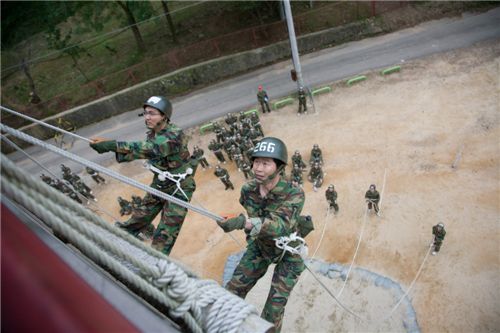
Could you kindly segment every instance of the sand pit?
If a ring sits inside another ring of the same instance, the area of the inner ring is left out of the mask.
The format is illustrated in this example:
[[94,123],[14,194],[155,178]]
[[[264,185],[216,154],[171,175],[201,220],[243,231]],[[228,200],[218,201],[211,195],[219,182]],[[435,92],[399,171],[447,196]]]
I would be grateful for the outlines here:
[[[370,215],[354,267],[362,268],[393,280],[406,289],[414,277],[431,241],[431,226],[439,222],[445,223],[448,233],[440,254],[429,259],[410,296],[422,332],[492,332],[500,330],[499,245],[500,189],[500,128],[499,89],[500,41],[495,41],[406,63],[401,72],[385,77],[375,72],[368,73],[368,80],[350,88],[340,83],[333,86],[333,92],[315,99],[319,114],[296,117],[296,104],[260,117],[266,134],[283,138],[292,153],[297,148],[306,159],[314,142],[322,148],[325,159],[325,184],[334,183],[339,195],[340,214],[328,220],[328,227],[316,258],[326,262],[347,265],[351,262],[364,214],[364,193],[372,182],[381,187],[385,168],[387,175],[381,218]],[[395,313],[395,319],[379,327],[360,324],[340,309],[312,278],[304,273],[287,306],[284,328],[285,332],[398,331],[411,330],[402,323],[405,313]],[[188,265],[202,276],[221,282],[224,263],[229,255],[240,251],[239,246],[212,221],[190,212],[171,255]],[[395,300],[389,291],[374,287],[353,270],[352,279],[347,285],[341,300],[367,317],[380,318]],[[239,191],[226,191],[211,169],[198,171],[196,178],[198,188],[192,201],[218,213],[240,213],[242,209],[238,203]],[[313,215],[316,229],[307,239],[311,249],[316,248],[325,219],[326,207],[323,188],[313,193],[311,184],[305,183],[306,204],[303,212]],[[94,186],[100,204],[118,216],[117,196],[129,197],[141,192],[111,180],[107,186]],[[147,184],[152,176],[138,163],[118,165],[112,163],[113,169]],[[216,161],[206,147],[213,134],[200,137],[195,129],[190,129],[191,146],[197,144],[204,148],[212,165]],[[244,182],[244,175],[228,163],[227,167],[238,190]],[[332,290],[339,290],[339,280],[321,277]],[[267,294],[269,282],[262,282],[253,292]],[[234,232],[234,237],[244,244],[243,233]],[[456,168],[451,168],[460,150],[460,157]]]

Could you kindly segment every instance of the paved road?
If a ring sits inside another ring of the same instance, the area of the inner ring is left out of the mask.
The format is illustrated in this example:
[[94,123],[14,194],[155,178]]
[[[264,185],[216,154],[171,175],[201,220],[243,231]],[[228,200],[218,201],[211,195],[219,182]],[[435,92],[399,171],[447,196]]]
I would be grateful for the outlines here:
[[[479,14],[465,14],[460,18],[448,18],[425,23],[418,26],[382,36],[349,43],[326,49],[301,57],[304,80],[308,86],[316,86],[349,77],[362,72],[401,63],[413,59],[451,50],[470,46],[477,42],[489,40],[500,42],[500,6],[485,13]],[[230,112],[245,110],[256,105],[256,88],[260,83],[266,87],[271,98],[283,97],[296,89],[296,85],[288,78],[291,64],[289,60],[222,82],[173,100],[174,107],[173,122],[185,128],[205,122]],[[137,118],[138,109],[81,129],[77,132],[84,137],[99,136],[128,140],[143,139],[145,130],[142,118]],[[32,147],[26,150],[50,169],[59,173],[59,164],[63,162],[78,172],[82,167],[37,147]],[[84,142],[77,142],[71,152],[104,165],[113,160],[113,154],[98,155]],[[40,171],[39,167],[19,154],[15,153],[10,155],[22,168],[36,174]]]

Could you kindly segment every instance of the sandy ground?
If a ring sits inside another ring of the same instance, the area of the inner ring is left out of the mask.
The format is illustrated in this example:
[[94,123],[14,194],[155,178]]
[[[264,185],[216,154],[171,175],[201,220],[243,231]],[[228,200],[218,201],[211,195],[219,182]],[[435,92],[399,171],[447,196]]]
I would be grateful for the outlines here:
[[[325,186],[315,193],[309,183],[305,184],[306,200],[304,212],[313,216],[317,228],[307,239],[311,249],[315,249],[324,223],[328,223],[326,234],[316,257],[329,262],[351,263],[364,213],[364,193],[372,182],[381,189],[385,169],[387,177],[382,205],[382,218],[370,215],[355,265],[388,277],[407,287],[415,275],[431,240],[431,226],[439,222],[446,223],[447,235],[440,255],[430,258],[412,292],[413,303],[422,332],[500,332],[500,291],[498,279],[500,268],[499,218],[500,214],[500,84],[500,42],[483,43],[471,48],[437,55],[404,64],[401,72],[385,77],[375,72],[368,74],[368,80],[350,88],[341,83],[334,84],[332,93],[317,97],[316,103],[318,114],[296,117],[296,104],[260,117],[266,134],[283,138],[292,153],[297,148],[307,160],[313,144],[317,143],[324,152],[326,177],[325,184],[334,183],[339,195],[340,214],[325,221]],[[327,296],[310,276],[303,276],[287,306],[284,331],[310,332],[335,331],[402,331],[400,326],[375,327],[358,325]],[[202,276],[220,281],[226,256],[240,250],[235,241],[223,233],[214,222],[195,213],[190,212],[171,255],[190,266]],[[198,186],[193,202],[217,213],[240,213],[242,209],[238,203],[239,191],[226,191],[210,169],[197,171],[196,179]],[[342,300],[367,316],[383,316],[370,311],[389,310],[392,304],[379,305],[387,300],[370,286],[357,283],[354,278],[347,286]],[[95,187],[100,204],[118,216],[117,196],[129,197],[141,192],[111,181],[108,185]],[[138,162],[120,165],[110,164],[118,171],[147,184],[152,177]],[[206,148],[213,134],[200,137],[195,129],[190,129],[191,145],[202,145],[212,164],[216,160]],[[244,177],[231,165],[227,165],[237,190],[244,182]],[[461,150],[461,158],[456,169],[450,167]],[[267,295],[269,282],[257,285]],[[234,237],[243,244],[243,233],[234,232]],[[325,279],[335,291],[339,282]]]

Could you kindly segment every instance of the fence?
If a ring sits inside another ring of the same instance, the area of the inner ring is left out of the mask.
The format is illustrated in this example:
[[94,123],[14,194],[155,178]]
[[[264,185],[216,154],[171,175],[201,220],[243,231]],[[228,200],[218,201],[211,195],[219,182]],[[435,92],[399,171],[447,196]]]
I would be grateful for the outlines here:
[[[273,23],[253,27],[172,49],[153,58],[99,77],[98,73],[107,71],[103,66],[94,65],[91,73],[98,77],[90,82],[78,84],[81,78],[75,70],[70,74],[66,73],[66,83],[62,83],[59,79],[61,75],[53,78],[52,84],[60,84],[71,88],[65,90],[49,99],[38,104],[26,106],[10,99],[3,90],[3,103],[9,105],[22,112],[37,118],[43,118],[86,103],[152,78],[174,71],[178,69],[215,58],[261,47],[285,40],[289,37],[285,21],[279,21]],[[364,19],[400,8],[408,3],[401,1],[394,2],[378,1],[368,2],[338,2],[315,8],[294,17],[296,32],[298,36]],[[2,122],[13,127],[19,127],[25,125],[24,120],[3,114]],[[153,36],[160,32],[149,33]]]

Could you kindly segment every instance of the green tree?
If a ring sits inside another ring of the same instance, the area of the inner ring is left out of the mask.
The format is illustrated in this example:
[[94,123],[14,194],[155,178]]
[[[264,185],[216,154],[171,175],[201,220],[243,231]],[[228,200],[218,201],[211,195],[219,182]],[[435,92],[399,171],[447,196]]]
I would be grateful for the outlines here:
[[167,22],[167,24],[171,32],[172,36],[172,41],[175,43],[179,42],[177,40],[175,27],[173,23],[171,15],[168,7],[167,0],[162,0],[161,2]]
[[141,34],[137,24],[137,20],[141,21],[151,17],[153,13],[153,9],[149,1],[125,1],[114,1],[124,12],[126,17],[126,21],[128,25],[132,31],[136,42],[139,54],[145,52],[145,45]]

